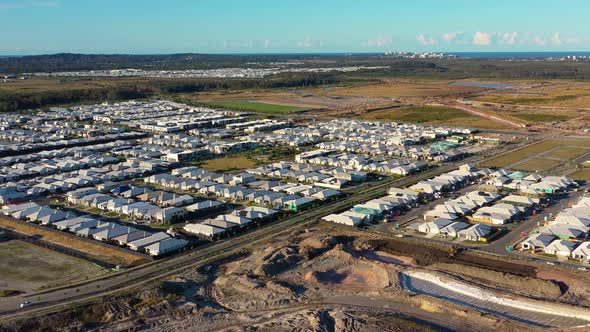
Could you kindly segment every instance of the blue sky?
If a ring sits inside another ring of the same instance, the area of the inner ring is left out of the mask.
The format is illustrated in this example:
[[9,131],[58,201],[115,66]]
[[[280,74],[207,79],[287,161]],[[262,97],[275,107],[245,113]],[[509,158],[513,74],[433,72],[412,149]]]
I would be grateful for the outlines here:
[[211,53],[354,52],[419,51],[590,51],[590,0],[551,1],[539,0],[365,0],[159,0],[0,0],[0,54],[39,54],[63,52],[92,53],[167,53],[188,52]]

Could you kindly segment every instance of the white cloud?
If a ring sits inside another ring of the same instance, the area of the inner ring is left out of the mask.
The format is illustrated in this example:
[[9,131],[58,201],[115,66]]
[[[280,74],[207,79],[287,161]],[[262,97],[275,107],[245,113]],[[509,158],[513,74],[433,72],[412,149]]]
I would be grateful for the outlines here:
[[322,47],[324,46],[324,42],[321,40],[318,41],[314,40],[313,40],[308,37],[305,40],[297,42],[297,46],[303,48],[310,48],[315,46]]
[[270,48],[272,43],[271,40],[267,39],[265,40],[264,41],[264,48],[266,49]]
[[519,33],[517,32],[508,32],[506,33],[502,33],[498,34],[500,41],[501,44],[513,45],[515,44],[518,37],[519,37]]
[[533,41],[534,44],[538,46],[543,46],[547,44],[547,40],[539,36],[534,36],[532,41]]
[[461,33],[457,32],[445,32],[441,37],[445,42],[450,43],[456,40],[458,36]]
[[370,38],[365,41],[361,42],[361,46],[366,47],[384,47],[392,44],[393,41],[391,37],[384,37],[380,36],[375,38]]
[[474,34],[473,40],[473,44],[483,46],[490,45],[492,40],[492,34],[484,32],[479,32],[479,31]]
[[550,39],[551,43],[551,44],[555,45],[559,45],[563,44],[563,42],[560,36],[560,34],[559,32],[555,32]]
[[298,47],[309,48],[313,46],[313,42],[310,38],[306,38],[306,39],[297,43],[297,45]]
[[420,43],[422,45],[436,45],[438,42],[434,37],[430,36],[426,36],[422,34],[421,34],[416,37],[416,38],[419,44]]

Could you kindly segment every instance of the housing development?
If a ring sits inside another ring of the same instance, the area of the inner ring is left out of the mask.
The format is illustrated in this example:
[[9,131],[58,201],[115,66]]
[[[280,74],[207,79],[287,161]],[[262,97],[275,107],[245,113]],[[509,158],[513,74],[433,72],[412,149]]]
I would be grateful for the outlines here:
[[313,332],[409,331],[578,332],[590,330],[590,81],[590,26],[586,23],[590,4],[577,0],[561,3],[528,0],[480,3],[465,1],[313,1],[135,1],[48,1],[0,0],[0,217],[0,331],[95,332],[136,331]]

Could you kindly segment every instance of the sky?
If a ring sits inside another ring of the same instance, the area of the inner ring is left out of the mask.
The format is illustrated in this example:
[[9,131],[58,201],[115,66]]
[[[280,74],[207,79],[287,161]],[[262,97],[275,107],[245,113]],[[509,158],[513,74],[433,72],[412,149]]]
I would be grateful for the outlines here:
[[551,1],[541,0],[253,0],[0,0],[0,55],[45,54],[62,52],[155,54],[192,52],[197,53],[319,53],[407,51],[464,52],[569,51],[590,51],[590,0]]

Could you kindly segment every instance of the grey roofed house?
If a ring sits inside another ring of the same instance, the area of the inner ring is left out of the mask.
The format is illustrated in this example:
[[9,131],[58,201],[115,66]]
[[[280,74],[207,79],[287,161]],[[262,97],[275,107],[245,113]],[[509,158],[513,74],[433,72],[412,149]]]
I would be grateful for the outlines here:
[[573,250],[571,255],[573,259],[578,259],[587,261],[590,260],[590,242],[586,241],[581,243]]
[[79,231],[87,228],[91,228],[96,227],[101,224],[104,224],[104,222],[95,219],[91,219],[93,220],[84,221],[68,227],[68,230],[75,233]]
[[440,234],[445,234],[449,236],[454,237],[458,236],[458,232],[471,226],[470,225],[469,223],[461,222],[454,222],[440,229]]
[[185,207],[186,210],[190,212],[194,212],[212,209],[218,208],[224,205],[224,203],[218,201],[212,200],[206,200],[204,201],[198,202],[191,205]]
[[559,256],[565,257],[569,257],[574,249],[577,245],[577,243],[565,240],[557,239],[550,243],[545,249],[545,253],[547,253]]
[[89,216],[80,216],[78,217],[72,218],[59,221],[52,223],[52,227],[53,226],[61,230],[65,230],[78,224],[89,221],[95,220],[97,220]]
[[184,231],[188,232],[188,233],[207,236],[213,236],[217,234],[224,233],[225,229],[217,227],[210,225],[199,223],[195,223],[197,224],[188,224],[183,227]]
[[[82,227],[82,226],[74,232],[78,235],[82,236],[89,237],[96,233],[114,226],[110,226],[115,223],[107,222],[99,222],[96,226],[92,227]],[[83,225],[87,225],[85,224],[80,224]]]
[[58,211],[54,211],[54,213],[40,217],[37,221],[44,225],[51,224],[55,222],[70,218],[71,217],[73,218],[77,215],[72,212],[67,212],[56,210]]
[[486,238],[493,231],[492,227],[485,225],[481,224],[477,224],[465,229],[458,232],[458,236],[467,240],[475,241],[479,241]]
[[316,198],[322,200],[328,199],[332,197],[340,196],[342,193],[342,192],[335,190],[330,189],[326,189],[315,193],[311,195],[311,197]]
[[554,224],[541,229],[541,233],[553,235],[560,238],[566,238],[575,239],[584,237],[588,233],[589,227],[573,226],[565,224]]
[[32,208],[39,207],[38,203],[32,202],[27,202],[27,203],[11,205],[6,205],[2,207],[2,213],[6,215],[11,215],[16,212]]
[[521,248],[527,250],[541,249],[544,250],[555,238],[554,234],[536,233],[529,236],[523,240],[520,244]]
[[422,224],[418,226],[418,230],[423,233],[427,233],[438,234],[442,228],[447,226],[454,222],[450,221],[452,220],[445,219],[439,218],[441,219],[436,219],[430,222],[427,222]]
[[220,220],[229,222],[234,223],[240,225],[244,225],[249,223],[253,221],[252,220],[248,218],[240,216],[230,214],[226,214],[224,215],[219,215],[214,218],[216,220]]
[[149,245],[145,247],[145,252],[152,256],[159,256],[179,249],[185,247],[189,242],[185,240],[176,239],[172,238],[167,238]]
[[208,219],[204,221],[201,224],[213,226],[218,228],[227,229],[235,228],[240,226],[240,224],[218,219]]
[[146,231],[136,230],[136,231],[128,233],[123,234],[113,238],[113,241],[122,246],[127,244],[128,243],[141,239],[152,235],[152,233]]
[[147,246],[159,241],[163,240],[167,238],[170,238],[169,235],[164,232],[159,232],[151,235],[147,237],[136,240],[128,243],[127,246],[132,250],[133,250],[137,251],[142,249]]
[[115,223],[111,223],[108,227],[98,232],[92,234],[93,238],[100,241],[107,241],[124,234],[128,234],[136,231],[136,229],[131,227],[125,226],[120,225]]

